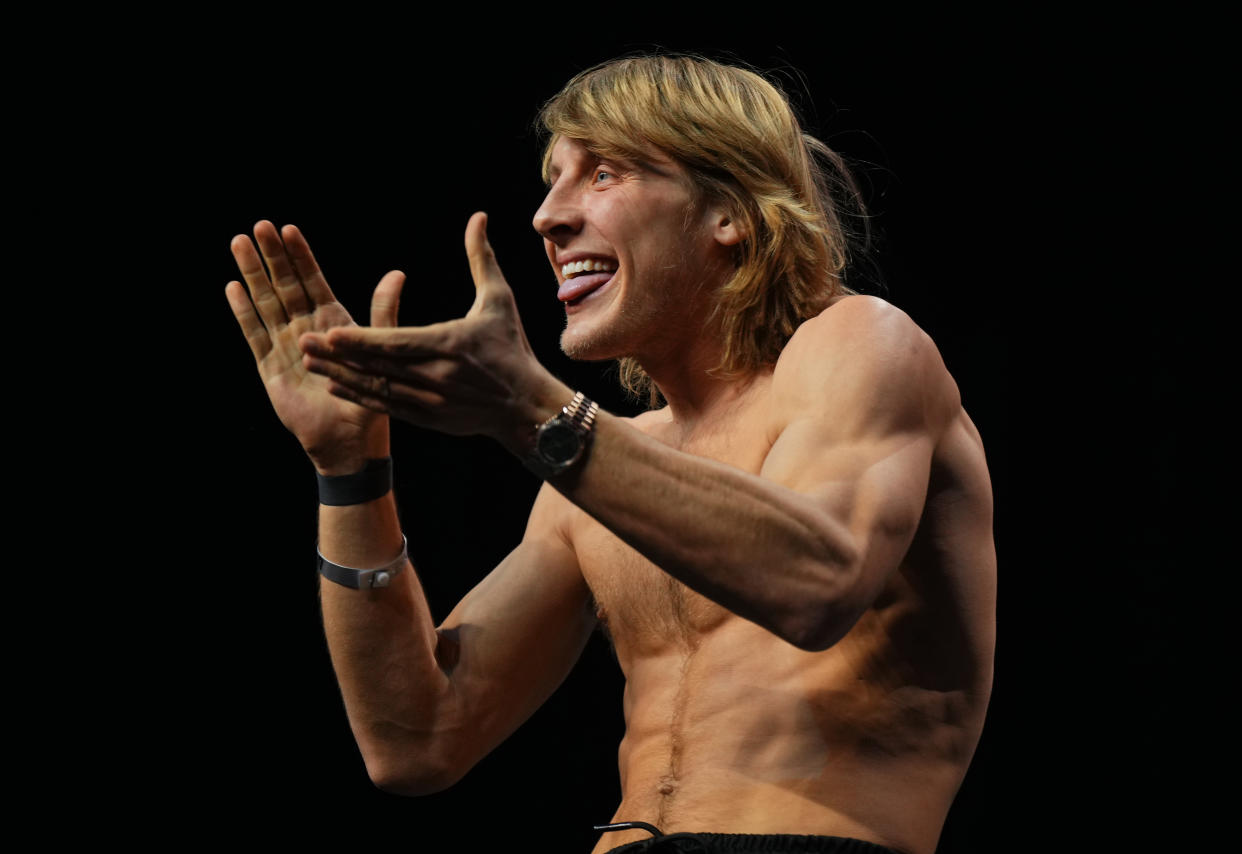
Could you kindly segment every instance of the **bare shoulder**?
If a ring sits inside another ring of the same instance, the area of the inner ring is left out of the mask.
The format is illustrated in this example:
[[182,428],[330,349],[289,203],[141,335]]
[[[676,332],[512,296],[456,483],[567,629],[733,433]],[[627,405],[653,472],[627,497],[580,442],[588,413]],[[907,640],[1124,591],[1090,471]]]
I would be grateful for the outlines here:
[[885,421],[888,427],[921,425],[936,430],[960,413],[960,395],[933,341],[905,312],[878,297],[854,295],[842,298],[798,328],[778,360],[773,376],[774,402],[797,412],[832,412],[834,421],[846,417],[858,427]]
[[645,434],[651,435],[657,432],[664,426],[671,423],[671,416],[667,406],[654,410],[648,410],[630,418],[622,419]]
[[776,370],[785,373],[823,366],[825,358],[834,363],[845,361],[853,362],[864,368],[879,369],[913,358],[925,357],[936,348],[931,340],[905,312],[880,298],[862,295],[852,295],[839,300],[799,327],[781,354]]

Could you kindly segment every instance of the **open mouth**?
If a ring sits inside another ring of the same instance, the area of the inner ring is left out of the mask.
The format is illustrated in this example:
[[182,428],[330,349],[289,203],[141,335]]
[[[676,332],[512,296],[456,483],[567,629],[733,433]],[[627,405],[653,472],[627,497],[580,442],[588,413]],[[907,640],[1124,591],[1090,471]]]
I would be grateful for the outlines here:
[[558,298],[568,306],[576,306],[593,293],[611,281],[616,271],[616,262],[609,260],[587,260],[589,261],[563,265],[562,270],[563,280],[558,291]]

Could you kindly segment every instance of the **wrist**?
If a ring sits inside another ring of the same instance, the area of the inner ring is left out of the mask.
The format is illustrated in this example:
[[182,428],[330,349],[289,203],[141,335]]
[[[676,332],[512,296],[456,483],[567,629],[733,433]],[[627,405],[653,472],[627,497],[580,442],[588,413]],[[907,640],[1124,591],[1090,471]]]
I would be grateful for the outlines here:
[[545,481],[557,478],[581,464],[588,451],[593,435],[594,424],[599,411],[598,405],[579,391],[560,410],[534,429],[531,451],[523,458],[524,466]]
[[508,451],[524,461],[534,450],[536,432],[539,426],[562,411],[563,407],[574,398],[574,390],[550,374],[520,401],[505,433],[497,438]]
[[361,470],[372,460],[390,457],[389,426],[388,416],[376,416],[376,422],[356,441],[335,443],[326,447],[306,451],[318,475],[323,476],[337,476],[353,474]]

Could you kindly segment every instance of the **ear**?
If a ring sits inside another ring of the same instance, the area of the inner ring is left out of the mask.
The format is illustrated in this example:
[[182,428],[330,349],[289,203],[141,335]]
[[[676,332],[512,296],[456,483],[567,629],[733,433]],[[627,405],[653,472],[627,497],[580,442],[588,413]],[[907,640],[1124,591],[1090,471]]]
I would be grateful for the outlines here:
[[747,236],[747,232],[742,222],[732,215],[729,211],[722,209],[712,211],[713,238],[722,246],[734,246],[740,244]]

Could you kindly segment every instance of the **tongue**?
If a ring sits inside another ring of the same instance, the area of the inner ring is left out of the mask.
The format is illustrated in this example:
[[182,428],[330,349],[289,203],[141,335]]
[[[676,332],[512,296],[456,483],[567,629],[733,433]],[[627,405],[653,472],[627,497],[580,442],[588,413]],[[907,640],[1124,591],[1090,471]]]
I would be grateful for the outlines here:
[[581,298],[591,291],[600,287],[611,279],[615,271],[600,272],[581,274],[565,281],[560,286],[558,292],[558,299],[562,301],[567,302]]

